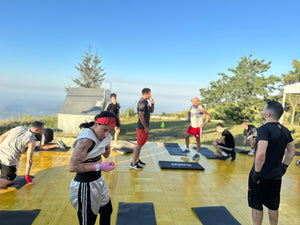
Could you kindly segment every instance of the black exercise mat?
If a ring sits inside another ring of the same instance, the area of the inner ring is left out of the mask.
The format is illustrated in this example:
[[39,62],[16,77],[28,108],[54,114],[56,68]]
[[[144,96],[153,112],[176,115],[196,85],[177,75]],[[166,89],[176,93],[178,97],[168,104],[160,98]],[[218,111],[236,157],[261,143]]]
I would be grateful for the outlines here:
[[33,210],[26,210],[14,211],[10,211],[4,210],[6,211],[0,211],[0,224],[7,225],[31,225],[35,219],[38,215],[41,210],[40,209],[37,209]]
[[218,157],[217,158],[214,154],[214,152],[207,148],[203,147],[200,148],[200,153],[204,156],[209,159],[213,159],[226,160],[226,159]]
[[202,223],[204,225],[241,225],[231,214],[224,206],[212,206],[210,207],[196,207],[192,208],[195,212]]
[[55,148],[46,150],[42,149],[39,149],[39,146],[36,146],[34,150],[34,151],[38,151],[51,152],[68,152],[69,151],[71,147],[68,147],[64,150],[59,148]]
[[244,154],[248,154],[250,151],[251,150],[247,150],[237,149],[236,147],[235,152]]
[[[27,182],[25,178],[25,176],[17,176],[16,178],[11,185],[9,185],[6,187],[0,187],[1,189],[14,188],[19,189],[25,185],[26,183],[27,185]],[[29,176],[33,179],[35,177],[33,176]]]
[[117,218],[116,225],[157,225],[156,221],[154,207],[153,203],[148,202],[142,203],[131,203],[119,202]]
[[199,163],[195,162],[184,162],[178,161],[180,162],[172,161],[159,161],[159,165],[161,169],[172,169],[189,170],[204,170],[204,169]]
[[133,153],[133,150],[131,149],[119,148],[121,149],[116,148],[112,148],[112,151],[114,151],[124,155],[126,154]]
[[177,137],[177,135],[175,134],[167,134],[155,133],[149,132],[149,135],[156,136],[164,136]]
[[300,154],[300,152],[296,151],[295,154],[295,156],[299,156]]
[[164,147],[166,148],[170,155],[182,155],[186,156],[188,154],[184,153],[183,154],[183,150],[180,147],[178,143],[164,143]]

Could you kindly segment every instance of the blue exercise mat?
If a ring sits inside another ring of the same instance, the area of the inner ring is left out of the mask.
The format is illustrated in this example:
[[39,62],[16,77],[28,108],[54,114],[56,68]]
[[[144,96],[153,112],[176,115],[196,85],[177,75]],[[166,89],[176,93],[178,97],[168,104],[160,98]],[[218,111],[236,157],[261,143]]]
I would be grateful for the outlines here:
[[38,215],[41,210],[40,209],[36,209],[34,210],[26,210],[14,211],[10,211],[4,210],[6,211],[0,211],[0,224],[7,225],[31,225],[34,221],[35,219]]
[[235,148],[235,152],[245,154],[247,154],[251,151],[247,150],[244,150]]
[[119,202],[117,218],[116,225],[157,225],[156,221],[154,207],[153,203],[149,202],[141,203],[131,203]]
[[204,156],[209,159],[213,159],[226,160],[226,159],[218,157],[217,158],[214,154],[214,152],[207,148],[203,147],[200,148],[200,153]]
[[295,156],[299,156],[300,154],[300,152],[296,151],[295,154]]
[[155,133],[149,132],[149,135],[156,136],[164,136],[177,137],[177,135],[175,134],[167,134]]
[[169,153],[171,155],[180,155],[185,156],[188,154],[184,153],[183,152],[183,151],[179,145],[178,143],[164,143],[164,145],[166,149]]
[[210,207],[196,207],[192,208],[195,212],[202,223],[204,225],[241,225],[231,214],[224,206],[212,206]]
[[[5,187],[0,187],[1,189],[14,188],[19,189],[25,185],[26,183],[27,185],[27,182],[25,178],[25,176],[17,176],[15,180],[14,179],[13,183]],[[33,179],[35,177],[33,176],[29,176]]]
[[39,149],[39,146],[36,146],[34,150],[34,151],[38,151],[51,152],[68,152],[70,149],[70,147],[68,147],[65,149],[64,150],[59,148],[54,148],[46,150],[44,149]]
[[199,163],[195,162],[181,162],[169,161],[159,161],[159,165],[161,169],[172,169],[189,170],[204,170],[204,169]]

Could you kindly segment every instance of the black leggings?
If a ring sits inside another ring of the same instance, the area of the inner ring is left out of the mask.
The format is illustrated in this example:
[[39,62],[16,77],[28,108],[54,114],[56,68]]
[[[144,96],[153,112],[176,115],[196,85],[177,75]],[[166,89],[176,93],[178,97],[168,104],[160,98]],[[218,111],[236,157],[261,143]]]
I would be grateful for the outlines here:
[[[99,208],[100,219],[99,224],[102,225],[110,225],[112,210],[113,212],[111,201],[110,199],[109,202],[105,205]],[[80,209],[77,213],[80,225],[94,225],[97,218],[97,214],[96,216],[92,211],[90,207],[87,207],[87,217],[85,222],[83,222],[82,217],[82,212]]]

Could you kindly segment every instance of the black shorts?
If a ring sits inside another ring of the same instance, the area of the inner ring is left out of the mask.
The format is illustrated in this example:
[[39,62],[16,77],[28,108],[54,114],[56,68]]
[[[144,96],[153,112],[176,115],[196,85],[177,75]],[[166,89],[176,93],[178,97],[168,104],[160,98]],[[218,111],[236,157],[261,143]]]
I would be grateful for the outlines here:
[[234,150],[234,148],[229,147],[222,143],[217,143],[217,147],[218,147],[223,151],[229,154],[233,152]]
[[0,178],[4,178],[11,181],[15,179],[17,175],[17,171],[16,166],[8,166],[1,164],[0,163],[1,174]]
[[265,205],[268,209],[273,210],[278,210],[280,202],[281,180],[282,179],[274,180],[262,180],[258,183],[260,184],[255,184],[252,182],[251,175],[249,175],[248,184],[248,204],[251,208],[262,211],[263,209],[263,205]]

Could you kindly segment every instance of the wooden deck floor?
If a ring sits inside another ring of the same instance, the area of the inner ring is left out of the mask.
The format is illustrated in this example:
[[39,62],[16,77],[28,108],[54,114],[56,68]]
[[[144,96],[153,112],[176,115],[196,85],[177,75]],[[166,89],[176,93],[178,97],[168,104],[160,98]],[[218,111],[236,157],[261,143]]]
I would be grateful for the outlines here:
[[[247,204],[247,176],[253,162],[253,157],[237,153],[236,161],[209,160],[201,155],[199,163],[204,167],[206,171],[166,170],[161,170],[158,164],[158,160],[177,161],[192,161],[193,150],[188,157],[170,156],[161,143],[147,143],[142,150],[141,157],[148,165],[141,171],[132,170],[128,167],[133,155],[120,155],[113,152],[109,159],[117,162],[117,168],[109,173],[103,173],[109,188],[114,210],[112,216],[112,224],[116,223],[117,212],[119,202],[154,202],[157,225],[191,225],[202,224],[195,214],[191,209],[192,207],[211,206],[225,206],[238,221],[244,225],[251,224],[251,211]],[[74,175],[68,172],[68,168],[71,152],[35,152],[32,173],[35,185],[27,185],[18,190],[7,189],[0,191],[0,210],[19,210],[42,209],[33,224],[38,225],[70,225],[78,224],[76,212],[69,203],[69,184]],[[292,163],[283,179],[279,221],[280,225],[300,224],[300,166],[294,165],[299,156],[294,158]],[[19,175],[23,175],[25,171],[25,155],[22,155],[19,167]],[[264,224],[268,224],[267,210],[265,210]],[[70,138],[63,141],[70,145],[74,141]]]

